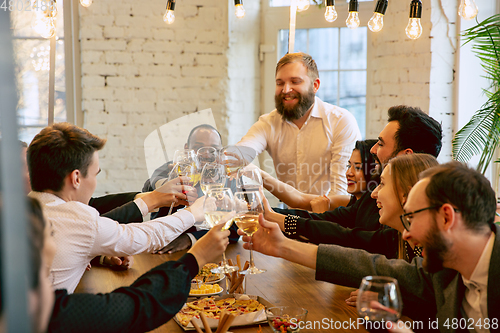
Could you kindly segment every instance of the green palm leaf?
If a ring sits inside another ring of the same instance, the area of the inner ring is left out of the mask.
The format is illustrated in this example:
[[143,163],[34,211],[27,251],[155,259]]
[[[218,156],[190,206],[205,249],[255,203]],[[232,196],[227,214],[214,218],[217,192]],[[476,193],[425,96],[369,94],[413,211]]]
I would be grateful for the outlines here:
[[463,33],[464,43],[474,42],[472,49],[481,61],[485,73],[484,77],[490,80],[491,84],[489,88],[483,90],[489,100],[478,110],[475,113],[469,122],[461,129],[456,134],[452,142],[454,159],[465,162],[467,162],[475,155],[481,155],[478,170],[484,173],[491,161],[494,153],[500,142],[500,93],[499,89],[500,85],[500,15],[495,15],[486,19],[477,25],[467,30]]

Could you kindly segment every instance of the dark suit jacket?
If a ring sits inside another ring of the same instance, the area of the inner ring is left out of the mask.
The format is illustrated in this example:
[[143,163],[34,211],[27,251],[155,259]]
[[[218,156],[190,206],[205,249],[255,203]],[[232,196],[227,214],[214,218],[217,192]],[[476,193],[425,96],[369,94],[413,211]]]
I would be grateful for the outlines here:
[[133,201],[135,196],[138,192],[126,192],[124,193],[112,194],[90,199],[89,204],[91,206],[98,210],[101,216],[107,217],[119,222],[120,223],[143,222],[143,217],[140,210]]
[[[340,247],[335,245],[320,245],[317,252],[316,279],[342,285],[358,288],[363,277],[370,275],[390,276],[396,278],[400,287],[404,304],[403,313],[414,320],[422,320],[424,324],[424,332],[428,330],[428,321],[437,319],[440,332],[458,332],[450,327],[444,327],[446,320],[450,323],[453,318],[462,319],[461,306],[465,291],[461,275],[455,270],[445,269],[433,274],[426,272],[422,266],[422,258],[415,258],[410,264],[403,260],[390,260],[381,255],[370,254],[364,251]],[[494,225],[495,239],[489,268],[487,294],[488,316],[491,322],[494,318],[500,322],[500,289],[497,284],[500,279],[500,227]],[[500,332],[499,328],[490,330],[492,332]]]
[[104,294],[67,294],[66,290],[57,290],[55,303],[49,325],[48,332],[78,333],[131,332],[144,332],[152,330],[168,321],[179,311],[186,301],[191,285],[191,280],[198,272],[198,264],[194,256],[188,253],[177,261],[168,261],[152,269],[140,277],[130,286],[119,288],[110,293]]
[[272,208],[277,212],[286,215],[290,214],[299,216],[304,223],[313,220],[320,221],[333,222],[345,228],[361,228],[365,230],[377,230],[380,228],[379,219],[379,214],[375,199],[371,198],[371,192],[368,191],[363,194],[363,196],[352,205],[347,207],[339,207],[331,211],[320,214],[310,213],[304,210],[284,209]]

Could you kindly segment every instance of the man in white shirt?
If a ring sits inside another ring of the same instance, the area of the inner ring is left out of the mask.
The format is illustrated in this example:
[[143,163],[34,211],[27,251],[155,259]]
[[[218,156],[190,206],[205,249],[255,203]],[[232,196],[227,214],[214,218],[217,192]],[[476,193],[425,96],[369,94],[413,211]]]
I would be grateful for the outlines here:
[[249,147],[255,150],[259,154],[265,150],[271,155],[278,179],[291,185],[304,193],[323,194],[330,188],[333,194],[346,194],[347,183],[345,175],[345,167],[354,147],[356,140],[361,139],[359,128],[353,115],[345,109],[324,102],[315,96],[320,86],[320,81],[317,66],[311,56],[304,53],[292,53],[284,56],[277,64],[276,71],[275,110],[268,114],[262,115],[237,145]]
[[[121,224],[111,219],[99,216],[99,211],[87,205],[97,185],[96,175],[100,172],[98,150],[103,148],[105,141],[93,135],[86,130],[67,123],[59,123],[45,128],[37,134],[28,148],[27,156],[32,190],[30,196],[39,200],[48,223],[52,224],[55,240],[58,248],[51,268],[50,277],[55,289],[67,289],[69,293],[73,292],[91,259],[98,255],[119,256],[128,256],[144,252],[152,252],[164,247],[196,222],[203,220],[203,199],[199,199],[191,206],[173,215],[142,223]],[[157,196],[144,196],[142,201],[150,210],[158,205]]]

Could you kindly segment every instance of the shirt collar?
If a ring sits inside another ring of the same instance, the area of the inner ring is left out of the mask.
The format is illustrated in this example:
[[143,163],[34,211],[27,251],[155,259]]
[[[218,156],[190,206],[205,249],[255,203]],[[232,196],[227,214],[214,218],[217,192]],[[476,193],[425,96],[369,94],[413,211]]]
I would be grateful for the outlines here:
[[463,282],[469,289],[470,283],[480,287],[486,287],[488,282],[488,274],[491,257],[495,238],[495,233],[491,233],[490,237],[473,272],[469,280],[465,279],[462,275]]
[[308,119],[311,117],[320,118],[323,116],[319,109],[319,104],[321,103],[318,103],[319,98],[316,96],[315,95],[315,100],[313,105],[312,110]]

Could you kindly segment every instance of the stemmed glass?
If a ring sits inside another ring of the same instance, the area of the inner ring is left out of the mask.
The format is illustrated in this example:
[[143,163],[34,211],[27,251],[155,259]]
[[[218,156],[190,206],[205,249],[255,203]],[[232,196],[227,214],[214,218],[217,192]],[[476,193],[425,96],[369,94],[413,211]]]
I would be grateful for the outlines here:
[[357,309],[359,316],[365,320],[365,328],[369,331],[385,330],[386,326],[388,321],[397,322],[401,315],[402,307],[402,300],[397,280],[391,277],[379,276],[365,276],[362,281],[359,289],[357,301]]
[[259,214],[264,212],[262,202],[261,193],[257,191],[248,192],[244,191],[242,192],[235,192],[235,198],[236,214],[234,220],[239,229],[243,231],[247,235],[251,237],[250,246],[250,265],[248,269],[239,273],[242,274],[259,274],[265,272],[266,270],[255,267],[253,256],[252,241],[253,234],[259,229]]
[[201,190],[202,190],[204,194],[208,193],[210,189],[220,188],[224,188],[226,183],[226,175],[224,166],[220,164],[214,163],[207,163],[203,168],[200,179]]
[[[206,195],[204,203],[204,211],[206,220],[211,228],[225,220],[227,220],[222,230],[228,230],[232,225],[235,212],[234,205],[234,199],[230,188],[222,188],[220,189],[210,189]],[[212,273],[227,274],[237,271],[237,267],[228,265],[225,254],[223,251],[223,260],[221,265],[217,268],[212,269]]]
[[258,191],[262,187],[263,183],[262,177],[259,169],[255,167],[251,168],[249,167],[239,169],[237,175],[236,186],[239,191]]
[[220,163],[225,165],[226,169],[227,175],[234,177],[239,169],[245,166],[245,160],[240,149],[240,147],[236,146],[227,146],[222,149],[220,155]]
[[[212,189],[221,189],[225,187],[226,182],[226,178],[225,170],[224,166],[216,163],[208,163],[205,164],[201,173],[200,180],[201,189],[205,195]],[[198,226],[201,229],[210,229],[211,227],[206,220],[204,223]]]
[[[172,180],[176,178],[184,176],[189,177],[189,182],[183,182],[181,179],[181,185],[194,186],[196,185],[200,178],[199,174],[196,168],[193,164],[184,164],[176,163],[169,174],[168,181]],[[171,213],[173,208],[174,202],[172,202],[169,211],[168,215],[172,214]],[[182,193],[187,195],[188,191],[183,188]]]

